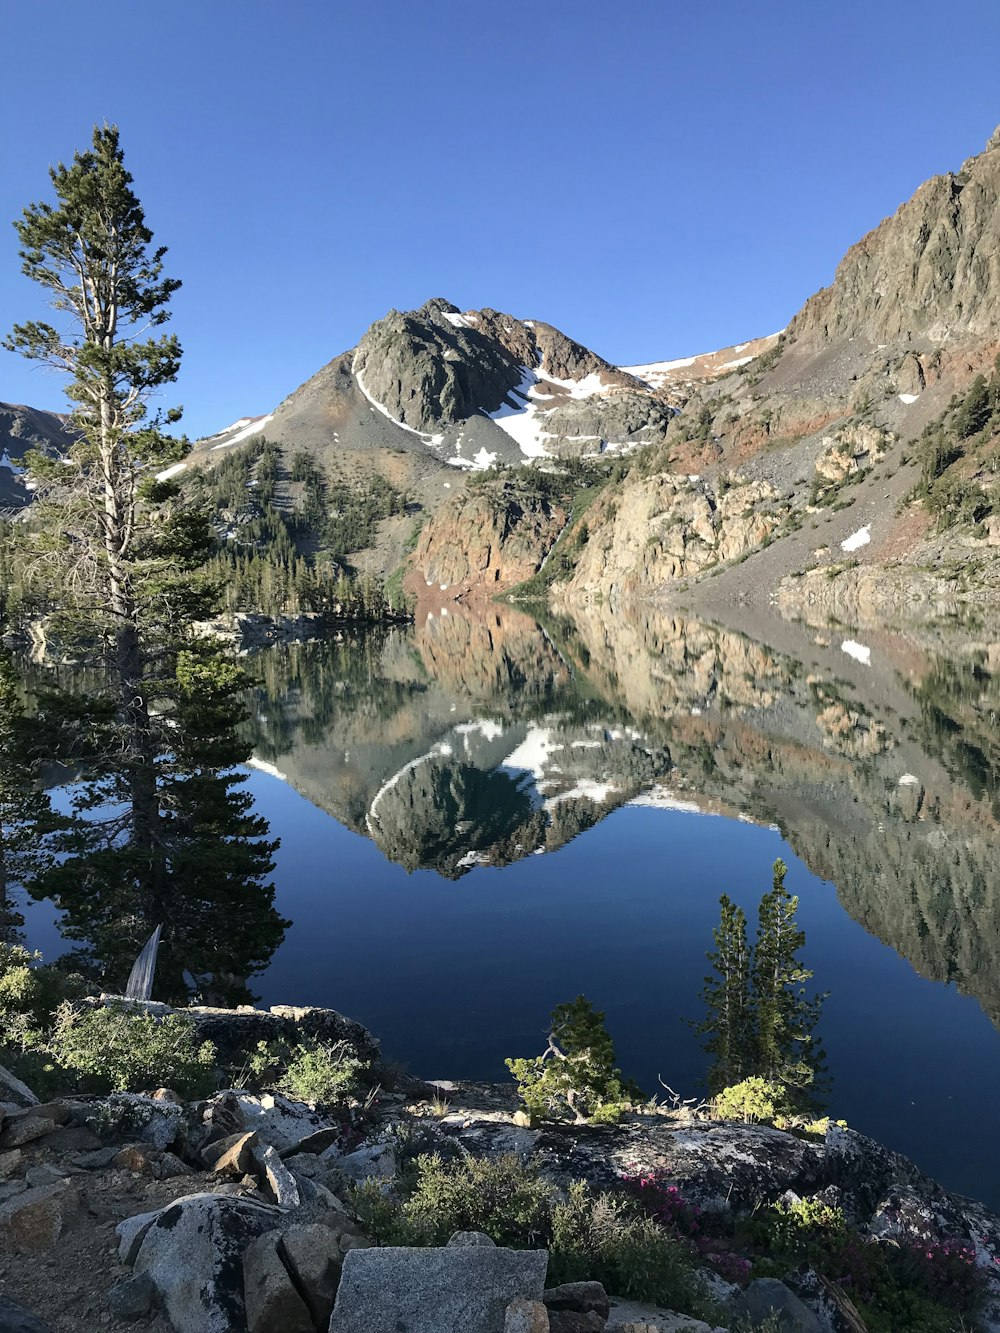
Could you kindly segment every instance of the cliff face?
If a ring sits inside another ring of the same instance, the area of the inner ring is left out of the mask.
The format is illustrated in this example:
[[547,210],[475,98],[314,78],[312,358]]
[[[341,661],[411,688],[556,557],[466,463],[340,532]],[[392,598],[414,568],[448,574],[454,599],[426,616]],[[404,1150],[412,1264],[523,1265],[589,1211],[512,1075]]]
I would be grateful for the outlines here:
[[467,489],[445,503],[421,532],[404,586],[419,600],[487,598],[535,575],[568,520],[567,509],[523,488],[514,482],[491,482],[483,486]]
[[620,488],[609,488],[582,520],[587,532],[571,579],[558,584],[553,592],[560,604],[595,598],[634,599],[673,580],[702,572],[725,561],[738,560],[778,532],[787,512],[776,490],[765,482],[741,482],[724,488],[699,480],[663,472],[644,477],[638,470],[627,477]]
[[834,283],[810,299],[788,328],[789,337],[825,341],[862,336],[875,343],[926,341],[934,344],[960,335],[993,340],[1000,331],[1000,132],[996,131],[982,154],[969,160],[959,172],[942,174],[925,182],[910,200],[848,251],[837,270]]

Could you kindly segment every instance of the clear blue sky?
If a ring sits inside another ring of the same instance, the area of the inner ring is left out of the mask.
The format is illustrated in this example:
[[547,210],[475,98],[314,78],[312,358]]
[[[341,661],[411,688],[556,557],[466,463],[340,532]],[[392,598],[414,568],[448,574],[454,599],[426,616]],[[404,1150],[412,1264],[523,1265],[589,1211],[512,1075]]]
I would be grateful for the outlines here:
[[[781,328],[811,292],[828,282],[843,251],[932,175],[979,151],[999,120],[1000,7],[995,0],[844,0],[833,6],[802,0],[604,0],[356,0],[99,0],[10,0],[0,19],[5,68],[0,93],[4,129],[0,193],[0,325],[43,314],[39,293],[20,275],[11,220],[27,202],[48,197],[47,166],[86,145],[94,121],[115,121],[150,224],[184,287],[175,299],[173,325],[186,350],[176,398],[186,404],[185,428],[194,436],[270,408],[391,307],[410,308],[441,294],[464,308],[488,305],[548,321],[622,364],[691,354]],[[64,403],[59,381],[0,351],[0,399],[57,408]]]

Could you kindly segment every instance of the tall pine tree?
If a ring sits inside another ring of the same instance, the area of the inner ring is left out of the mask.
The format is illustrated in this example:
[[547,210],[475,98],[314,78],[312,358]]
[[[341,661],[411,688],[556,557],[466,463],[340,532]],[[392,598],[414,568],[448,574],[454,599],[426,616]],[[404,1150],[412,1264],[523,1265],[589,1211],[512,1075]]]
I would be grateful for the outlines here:
[[751,1073],[754,1059],[754,1033],[749,989],[750,973],[750,954],[745,913],[726,896],[722,894],[720,923],[713,933],[716,949],[707,955],[714,973],[705,978],[703,994],[707,1009],[707,1017],[697,1030],[706,1037],[704,1048],[712,1058],[708,1088],[714,1093],[741,1081]]
[[805,933],[797,924],[798,897],[790,895],[784,884],[788,866],[780,859],[774,863],[772,889],[761,898],[758,914],[758,927],[751,974],[751,984],[756,1048],[754,1073],[792,1088],[806,1089],[813,1083],[822,1061],[822,1054],[815,1043],[814,1032],[820,1013],[822,997],[808,997],[806,985],[814,973],[803,966],[797,955],[805,943]]
[[814,975],[798,958],[806,937],[796,921],[799,900],[785,889],[786,864],[779,859],[773,864],[772,887],[762,898],[758,910],[758,927],[754,949],[748,948],[745,913],[724,894],[721,898],[720,926],[714,931],[715,950],[707,955],[713,969],[701,992],[708,1014],[697,1030],[705,1037],[704,1048],[713,1059],[707,1080],[713,1094],[755,1075],[784,1086],[804,1102],[815,1100],[815,1080],[822,1071],[824,1057],[814,1034],[825,996],[809,996],[805,985]]
[[214,543],[206,509],[185,499],[169,472],[188,446],[164,432],[180,410],[151,414],[151,400],[178,372],[181,350],[176,337],[155,332],[169,319],[168,303],[180,283],[163,275],[164,247],[156,247],[124,163],[117,127],[95,127],[91,149],[49,171],[56,201],[32,204],[16,224],[24,273],[47,291],[60,326],[37,321],[16,325],[5,346],[66,373],[78,440],[64,461],[29,454],[28,465],[39,489],[18,552],[26,573],[45,590],[62,626],[104,667],[101,681],[89,691],[49,691],[43,709],[55,757],[74,763],[83,773],[73,797],[75,819],[62,838],[62,859],[34,878],[30,891],[54,896],[68,916],[68,933],[87,940],[117,981],[124,967],[123,950],[133,952],[158,923],[165,924],[163,955],[171,993],[176,995],[184,969],[217,971],[208,955],[244,907],[260,928],[236,952],[236,992],[276,946],[283,929],[264,881],[275,845],[266,841],[266,825],[251,813],[234,768],[249,756],[238,736],[244,675],[217,650],[192,637],[191,623],[214,613],[220,591],[204,570]]

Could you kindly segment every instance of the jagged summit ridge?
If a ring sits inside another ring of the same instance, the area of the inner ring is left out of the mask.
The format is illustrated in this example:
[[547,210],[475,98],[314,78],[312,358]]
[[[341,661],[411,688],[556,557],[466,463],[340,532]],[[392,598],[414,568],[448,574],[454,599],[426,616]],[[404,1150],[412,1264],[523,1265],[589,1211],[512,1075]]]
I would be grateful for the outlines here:
[[925,181],[908,201],[853,246],[838,266],[833,284],[814,295],[790,324],[789,333],[794,337],[823,340],[863,337],[875,343],[919,340],[937,344],[955,336],[996,337],[1000,320],[1000,126],[980,154],[966,161],[957,173],[948,172]]

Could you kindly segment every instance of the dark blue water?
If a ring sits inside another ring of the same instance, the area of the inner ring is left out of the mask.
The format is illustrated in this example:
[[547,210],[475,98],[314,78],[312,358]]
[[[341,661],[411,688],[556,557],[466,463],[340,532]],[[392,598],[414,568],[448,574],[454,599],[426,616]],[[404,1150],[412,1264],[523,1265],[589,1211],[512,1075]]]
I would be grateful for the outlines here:
[[[1000,1207],[1000,1155],[995,1138],[1000,1089],[1000,1035],[993,1022],[1000,999],[1000,899],[989,681],[937,663],[918,690],[887,667],[881,676],[836,657],[799,664],[687,629],[681,670],[666,629],[650,629],[646,653],[602,660],[570,636],[555,644],[555,630],[501,642],[493,626],[484,658],[464,633],[454,654],[445,652],[453,623],[359,648],[315,649],[269,660],[269,679],[257,702],[257,755],[276,772],[251,771],[248,787],[279,840],[276,908],[291,924],[263,972],[248,979],[263,1002],[329,1005],[361,1021],[381,1038],[385,1053],[427,1078],[504,1079],[504,1057],[541,1053],[552,1007],[583,992],[605,1014],[623,1072],[654,1094],[659,1076],[684,1097],[703,1091],[707,1062],[691,1024],[702,1017],[700,995],[723,891],[744,908],[752,927],[776,857],[786,860],[816,988],[828,993],[820,1028],[832,1082],[830,1113],[908,1155],[942,1183]],[[28,907],[28,940],[51,958],[63,947],[50,908]],[[629,798],[657,783],[712,814],[628,804]]]
[[701,1017],[698,1000],[721,891],[743,906],[751,922],[777,856],[788,862],[787,887],[800,898],[799,918],[808,938],[804,958],[828,996],[821,1026],[833,1079],[832,1112],[853,1126],[897,1148],[951,1187],[1000,1205],[1000,1151],[995,1147],[996,1108],[1000,1101],[1000,1035],[973,999],[919,976],[910,964],[852,920],[838,903],[834,887],[809,873],[778,833],[726,818],[643,808],[622,808],[562,849],[503,867],[477,867],[458,883],[392,865],[369,840],[337,824],[275,778],[255,773],[250,785],[283,842],[278,858],[279,910],[294,922],[259,988],[266,1003],[328,1004],[352,1015],[380,1034],[385,1050],[425,1077],[501,1079],[505,1056],[538,1054],[545,1046],[546,1020],[553,1006],[582,992],[605,1013],[622,1068],[653,1093],[660,1075],[677,1091],[690,1096],[702,1085],[706,1062],[687,1020]]

